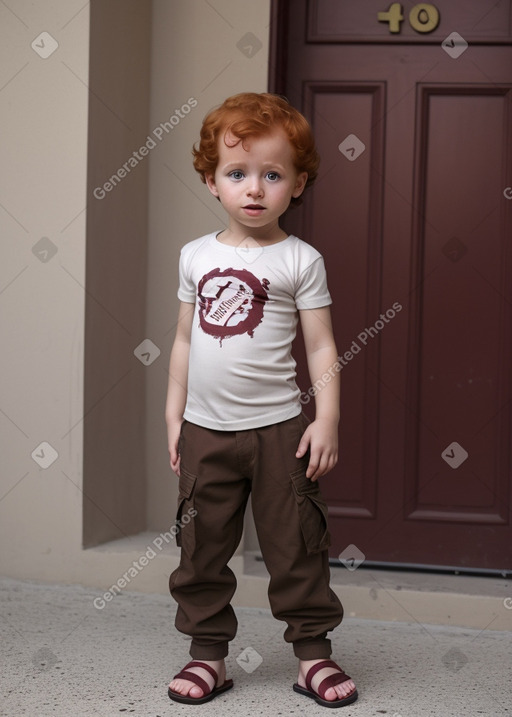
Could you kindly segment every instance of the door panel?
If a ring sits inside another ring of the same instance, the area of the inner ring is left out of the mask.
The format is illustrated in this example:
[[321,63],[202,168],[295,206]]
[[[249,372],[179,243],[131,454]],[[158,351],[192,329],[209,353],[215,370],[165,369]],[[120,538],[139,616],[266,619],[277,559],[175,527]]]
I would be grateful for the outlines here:
[[[346,446],[345,466],[355,478],[341,495],[328,483],[323,486],[333,515],[375,518],[376,493],[378,392],[369,390],[367,376],[378,373],[378,355],[373,345],[363,352],[357,336],[366,325],[368,315],[373,316],[379,307],[380,255],[379,229],[382,221],[382,204],[379,184],[373,183],[374,167],[383,167],[383,125],[378,119],[382,115],[385,90],[383,83],[306,83],[305,99],[310,115],[315,117],[315,130],[321,155],[325,160],[314,203],[310,203],[304,231],[309,235],[329,216],[331,241],[325,263],[334,268],[342,261],[344,281],[338,282],[334,273],[330,288],[336,307],[351,306],[351,312],[344,317],[345,334],[353,339],[341,345],[344,372],[350,364],[351,380],[345,384],[345,399],[352,407],[350,421],[346,423],[344,433]],[[356,123],[363,135],[370,138],[368,151],[363,152],[357,165],[350,167],[349,162],[339,163],[337,148],[341,129],[344,137]],[[353,297],[365,294],[368,300],[353,304]],[[353,237],[349,245],[344,241],[346,236]]]
[[[512,364],[510,348],[510,266],[506,261],[508,238],[500,230],[502,193],[506,177],[501,172],[511,94],[509,89],[485,86],[455,87],[419,85],[417,110],[419,146],[424,148],[417,164],[418,202],[423,219],[419,224],[417,274],[414,281],[421,287],[416,298],[412,321],[420,328],[411,347],[411,369],[408,390],[411,409],[421,420],[419,432],[409,432],[406,481],[411,508],[406,518],[485,523],[507,523],[506,500],[509,470],[509,442],[501,446],[501,436],[510,432],[506,411],[501,411],[504,396],[510,396],[509,375]],[[472,456],[455,470],[444,461],[440,465],[435,449],[440,440],[448,446],[455,440]],[[492,431],[481,430],[491,421]]]
[[[339,464],[321,483],[329,504],[334,558],[352,543],[371,561],[501,569],[512,569],[510,435],[512,348],[512,239],[511,202],[503,192],[512,185],[512,54],[510,25],[512,2],[437,2],[440,21],[433,33],[416,32],[408,20],[412,4],[405,7],[399,33],[393,33],[376,16],[390,5],[373,0],[351,3],[347,0],[279,3],[277,37],[280,59],[273,90],[286,95],[312,122],[322,160],[319,177],[300,208],[289,210],[285,227],[320,249],[326,261],[342,381]],[[455,59],[440,46],[455,27],[470,46]],[[307,392],[309,381],[300,342],[296,342],[300,387]],[[313,403],[304,408],[314,417]]]

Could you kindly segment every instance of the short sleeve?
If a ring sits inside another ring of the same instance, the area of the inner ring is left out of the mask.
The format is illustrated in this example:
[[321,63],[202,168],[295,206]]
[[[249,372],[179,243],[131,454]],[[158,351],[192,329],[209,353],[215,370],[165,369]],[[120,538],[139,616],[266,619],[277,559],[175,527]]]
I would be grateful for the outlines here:
[[177,295],[181,302],[195,303],[196,297],[196,288],[188,270],[188,262],[186,260],[186,254],[182,249],[179,262],[179,287]]
[[298,279],[295,297],[296,305],[298,309],[311,309],[318,308],[332,304],[332,299],[328,290],[326,273],[324,261],[322,256],[318,256],[306,269],[302,271]]

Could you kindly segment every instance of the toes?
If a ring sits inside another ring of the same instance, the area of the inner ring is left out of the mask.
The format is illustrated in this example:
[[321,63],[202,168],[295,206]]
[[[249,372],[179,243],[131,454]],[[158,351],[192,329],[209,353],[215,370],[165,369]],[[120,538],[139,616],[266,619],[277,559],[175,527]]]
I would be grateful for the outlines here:
[[169,685],[169,687],[172,691],[184,696],[188,696],[199,699],[203,696],[203,690],[199,687],[193,683],[187,681],[178,680],[172,681]]
[[195,685],[190,689],[189,694],[189,696],[193,698],[200,698],[204,695],[202,689]]
[[334,701],[337,699],[342,699],[349,696],[353,692],[355,691],[355,685],[353,681],[349,680],[326,690],[324,698],[329,701]]
[[336,693],[339,698],[344,698],[348,696],[355,691],[355,683],[351,680],[350,680],[336,686],[333,688],[336,692]]
[[337,699],[338,695],[335,689],[336,688],[330,688],[325,691],[324,699],[325,699],[329,701],[333,701]]

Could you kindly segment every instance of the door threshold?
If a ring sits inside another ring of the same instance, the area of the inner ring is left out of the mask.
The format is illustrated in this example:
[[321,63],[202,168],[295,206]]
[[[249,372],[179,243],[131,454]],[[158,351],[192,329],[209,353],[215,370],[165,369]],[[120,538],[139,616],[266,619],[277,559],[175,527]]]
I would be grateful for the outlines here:
[[[482,577],[501,577],[509,580],[512,576],[512,569],[489,569],[472,567],[428,565],[423,564],[370,561],[365,560],[359,565],[357,569],[371,569],[416,572],[435,574],[464,575]],[[338,558],[329,558],[329,565],[332,567],[346,567]]]
[[[501,577],[505,579],[512,579],[512,569],[490,569],[471,567],[430,565],[410,563],[399,563],[379,561],[372,561],[364,560],[350,572],[352,572],[356,569],[373,569],[393,571],[402,571],[423,573],[457,575],[464,575],[480,577]],[[344,563],[336,558],[329,558],[329,563],[330,567],[344,568],[347,569]],[[260,552],[253,557],[258,561],[263,562],[263,558]]]

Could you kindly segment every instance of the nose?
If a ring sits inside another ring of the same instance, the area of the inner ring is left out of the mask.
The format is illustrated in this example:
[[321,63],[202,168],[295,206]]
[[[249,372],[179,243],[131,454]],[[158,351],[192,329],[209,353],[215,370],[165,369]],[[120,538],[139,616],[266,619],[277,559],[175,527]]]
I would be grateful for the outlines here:
[[247,195],[253,197],[261,197],[263,194],[263,189],[259,177],[252,177],[247,188]]

